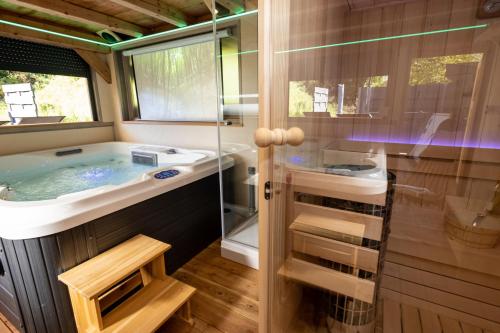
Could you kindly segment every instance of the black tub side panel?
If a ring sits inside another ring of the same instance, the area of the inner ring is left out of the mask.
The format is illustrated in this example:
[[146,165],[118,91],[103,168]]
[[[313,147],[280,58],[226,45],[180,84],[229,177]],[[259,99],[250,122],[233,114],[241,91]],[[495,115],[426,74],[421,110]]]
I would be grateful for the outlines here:
[[[172,248],[166,255],[167,273],[173,272],[221,236],[220,207],[218,175],[214,174],[196,182],[158,196],[64,232],[40,238],[24,240],[1,240],[5,250],[6,262],[13,286],[12,293],[16,302],[8,308],[12,313],[10,320],[21,332],[34,333],[75,333],[76,328],[67,287],[56,279],[59,274],[140,233],[171,244]],[[2,310],[2,296],[9,295],[0,289],[0,311]],[[0,276],[0,288],[3,280]]]
[[166,254],[167,273],[172,273],[221,236],[220,200],[218,174],[214,174],[196,182],[142,202],[96,220],[89,224],[94,227],[98,251],[102,252],[128,239],[133,236],[141,233],[172,245],[172,249]]
[[2,240],[6,248],[9,264],[12,270],[14,286],[22,315],[26,332],[69,333],[76,332],[76,326],[74,322],[70,301],[66,286],[57,280],[57,276],[64,271],[88,259],[90,253],[96,253],[95,243],[87,241],[88,235],[84,226],[80,226],[58,234],[40,238],[21,240]]
[[[4,241],[0,243],[0,258],[4,274],[0,278],[0,311],[19,331],[24,332],[24,327],[19,306],[18,297],[26,296],[22,294],[17,295],[14,287],[13,280],[17,278],[21,275],[18,271],[11,269],[7,257],[13,249],[8,246],[4,246]],[[26,319],[28,323],[34,323],[30,312]]]

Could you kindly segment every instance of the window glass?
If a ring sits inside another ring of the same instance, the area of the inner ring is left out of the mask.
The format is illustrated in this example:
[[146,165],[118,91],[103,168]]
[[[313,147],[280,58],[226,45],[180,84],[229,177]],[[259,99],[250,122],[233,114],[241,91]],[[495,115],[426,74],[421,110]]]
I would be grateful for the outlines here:
[[214,54],[214,41],[208,41],[144,54],[134,55],[133,60],[137,93],[139,104],[140,118],[144,120],[179,121],[217,121],[217,102]]
[[0,70],[0,121],[5,123],[4,126],[18,124],[66,122],[80,122],[93,121],[93,114],[89,92],[89,83],[87,78],[82,77],[45,74],[4,70]]

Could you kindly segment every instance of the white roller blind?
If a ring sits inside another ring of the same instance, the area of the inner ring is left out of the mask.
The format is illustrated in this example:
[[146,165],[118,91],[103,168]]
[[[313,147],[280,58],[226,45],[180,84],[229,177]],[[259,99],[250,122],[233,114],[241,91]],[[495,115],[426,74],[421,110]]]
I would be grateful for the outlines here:
[[141,119],[146,120],[179,121],[217,121],[217,108],[216,67],[214,60],[215,47],[212,40],[204,42],[166,49],[158,51],[133,55],[136,85]]

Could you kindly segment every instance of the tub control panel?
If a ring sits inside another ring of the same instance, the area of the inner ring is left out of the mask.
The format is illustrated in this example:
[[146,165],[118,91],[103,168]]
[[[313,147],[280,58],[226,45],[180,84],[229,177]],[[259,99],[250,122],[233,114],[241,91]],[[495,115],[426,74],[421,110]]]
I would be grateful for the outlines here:
[[180,171],[173,169],[169,169],[171,170],[167,170],[161,171],[155,174],[154,177],[161,180],[170,178],[180,174]]

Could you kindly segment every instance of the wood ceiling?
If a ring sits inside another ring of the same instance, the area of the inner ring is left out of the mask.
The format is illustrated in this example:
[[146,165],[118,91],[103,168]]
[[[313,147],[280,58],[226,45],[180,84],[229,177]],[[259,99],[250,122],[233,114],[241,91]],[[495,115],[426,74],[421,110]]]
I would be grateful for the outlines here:
[[[116,33],[124,40],[211,20],[211,0],[53,0],[0,0],[0,20],[6,21],[105,43],[106,41],[96,33],[101,30],[107,29]],[[106,53],[110,51],[108,47],[54,35],[40,31],[36,31],[6,24],[0,21],[0,36],[22,39],[78,49]],[[216,0],[216,8],[219,16],[226,16],[257,8],[257,0]]]

